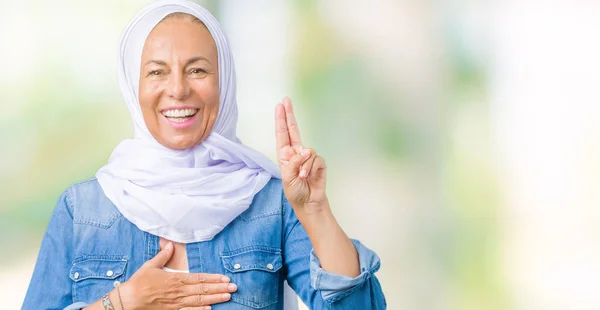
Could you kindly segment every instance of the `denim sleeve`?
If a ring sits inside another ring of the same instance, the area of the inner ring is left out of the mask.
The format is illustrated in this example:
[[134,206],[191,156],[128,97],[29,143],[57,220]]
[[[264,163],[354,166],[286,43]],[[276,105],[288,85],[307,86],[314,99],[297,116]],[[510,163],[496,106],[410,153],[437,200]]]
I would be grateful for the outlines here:
[[84,308],[88,306],[89,306],[89,304],[82,302],[76,302],[64,308],[63,310],[79,310]]
[[71,262],[71,246],[73,238],[73,225],[72,208],[70,204],[70,200],[67,189],[61,196],[55,208],[42,241],[41,247],[38,255],[37,260],[22,308],[25,310],[33,309],[37,310],[44,309],[63,309],[73,303],[71,292],[71,281],[69,277]]
[[283,199],[284,235],[284,264],[287,279],[289,284],[310,309],[386,309],[386,301],[380,284],[374,273],[380,268],[380,262],[378,256],[356,240],[352,240],[357,250],[360,261],[361,274],[355,278],[329,273],[322,269],[318,259],[314,253],[311,242],[284,195]]

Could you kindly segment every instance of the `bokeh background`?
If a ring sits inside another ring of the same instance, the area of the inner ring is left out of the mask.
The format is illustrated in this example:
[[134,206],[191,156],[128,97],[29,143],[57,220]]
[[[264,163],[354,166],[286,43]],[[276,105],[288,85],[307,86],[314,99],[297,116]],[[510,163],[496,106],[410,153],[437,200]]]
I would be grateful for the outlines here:
[[[390,309],[600,309],[600,38],[600,5],[598,1],[475,0],[434,1],[412,0],[283,0],[223,1],[198,1],[218,16],[231,42],[238,72],[239,137],[246,143],[275,159],[273,108],[287,94],[294,100],[304,141],[328,160],[328,191],[336,216],[349,235],[374,249],[383,260],[379,275]],[[132,135],[132,127],[117,84],[116,53],[119,36],[129,19],[148,1],[0,0],[0,293],[3,309],[20,309],[39,246],[57,197],[70,184],[92,177],[119,141]]]

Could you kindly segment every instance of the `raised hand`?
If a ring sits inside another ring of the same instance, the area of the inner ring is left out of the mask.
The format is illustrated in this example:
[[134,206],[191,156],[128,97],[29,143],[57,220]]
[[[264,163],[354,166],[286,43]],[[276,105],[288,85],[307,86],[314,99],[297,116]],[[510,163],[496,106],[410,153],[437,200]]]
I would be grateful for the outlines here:
[[324,159],[316,154],[314,150],[307,148],[302,144],[298,127],[293,110],[291,101],[288,97],[284,98],[283,103],[276,106],[275,120],[276,122],[276,140],[278,161],[282,177],[284,192],[288,200],[294,208],[303,208],[303,211],[311,211],[303,207],[321,205],[327,201],[325,190],[326,176],[326,165]]

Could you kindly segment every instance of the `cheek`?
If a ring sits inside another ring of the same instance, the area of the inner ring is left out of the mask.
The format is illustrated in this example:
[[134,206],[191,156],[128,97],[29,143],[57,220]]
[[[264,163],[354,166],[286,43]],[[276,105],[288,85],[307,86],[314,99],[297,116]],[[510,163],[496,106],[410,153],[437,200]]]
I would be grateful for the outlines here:
[[144,122],[148,130],[157,140],[161,140],[157,136],[161,130],[160,122],[159,117],[160,116],[156,109],[159,103],[160,99],[160,93],[158,85],[147,83],[143,85],[140,85],[139,92],[139,102]]
[[219,107],[220,98],[219,93],[218,82],[211,85],[210,89],[207,89],[206,94],[205,100],[207,106],[205,110],[205,114],[206,124],[208,131],[212,131],[212,128],[217,118]]
[[158,85],[150,84],[140,85],[139,94],[140,107],[147,109],[157,107],[160,97],[160,91]]
[[219,92],[220,94],[219,87],[219,82],[217,78],[215,78],[211,86],[211,100],[217,107],[219,103]]
[[212,109],[218,108],[219,102],[219,91],[218,80],[216,83],[207,79],[208,80],[202,80],[195,84],[194,89],[195,93],[201,98],[205,109],[210,110],[214,110]]

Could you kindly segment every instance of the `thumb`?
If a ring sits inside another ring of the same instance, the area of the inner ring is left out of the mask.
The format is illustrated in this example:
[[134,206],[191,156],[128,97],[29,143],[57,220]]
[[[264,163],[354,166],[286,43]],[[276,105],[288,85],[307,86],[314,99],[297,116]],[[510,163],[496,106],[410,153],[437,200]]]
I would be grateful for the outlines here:
[[144,266],[148,267],[149,268],[161,268],[170,260],[172,256],[174,251],[172,242],[168,242],[166,246],[153,258],[145,263]]

